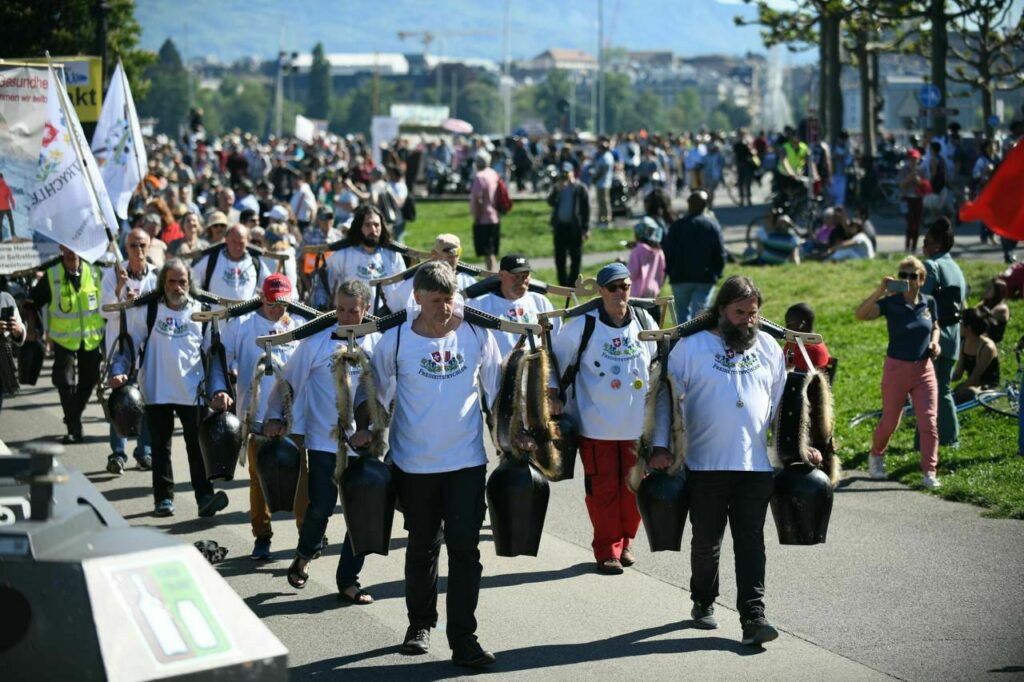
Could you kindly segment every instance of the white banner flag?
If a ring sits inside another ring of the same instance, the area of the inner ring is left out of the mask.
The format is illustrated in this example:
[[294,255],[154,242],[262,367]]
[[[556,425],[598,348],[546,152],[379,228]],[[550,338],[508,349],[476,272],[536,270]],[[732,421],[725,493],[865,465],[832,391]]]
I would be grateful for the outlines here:
[[52,69],[48,87],[46,116],[39,154],[39,166],[30,197],[29,218],[34,230],[65,246],[90,263],[96,262],[108,248],[107,229],[113,233],[117,228],[116,218],[96,163],[86,141],[80,124],[63,86]]
[[148,166],[144,143],[133,99],[121,61],[119,61],[111,80],[94,134],[92,148],[108,193],[118,216],[127,218],[130,198],[142,180],[144,171]]
[[301,115],[296,115],[295,119],[294,132],[295,137],[306,144],[312,144],[314,139],[315,131],[315,126],[313,121]]

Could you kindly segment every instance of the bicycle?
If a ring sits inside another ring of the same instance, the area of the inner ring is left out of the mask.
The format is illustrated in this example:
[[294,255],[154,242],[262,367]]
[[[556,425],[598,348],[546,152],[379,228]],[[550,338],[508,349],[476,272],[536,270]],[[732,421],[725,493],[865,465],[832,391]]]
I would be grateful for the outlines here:
[[[1017,368],[1013,378],[1006,381],[1002,389],[990,389],[981,391],[972,399],[956,405],[957,414],[981,406],[995,413],[1014,418],[1019,418],[1019,411],[1020,387],[1024,370],[1021,365],[1021,350],[1015,350]],[[849,427],[855,427],[867,420],[880,418],[883,410],[873,410],[857,414],[849,420]],[[903,409],[903,417],[915,415],[911,404],[909,400]]]

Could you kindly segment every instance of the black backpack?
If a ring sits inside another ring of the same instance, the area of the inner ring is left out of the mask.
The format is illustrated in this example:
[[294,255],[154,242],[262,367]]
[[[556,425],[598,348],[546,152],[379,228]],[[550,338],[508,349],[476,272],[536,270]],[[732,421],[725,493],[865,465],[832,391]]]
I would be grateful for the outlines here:
[[[213,274],[220,255],[226,248],[222,246],[209,254],[207,266],[202,287],[204,291],[209,291],[209,289]],[[253,262],[257,283],[261,273],[262,261],[256,253],[248,252]]]

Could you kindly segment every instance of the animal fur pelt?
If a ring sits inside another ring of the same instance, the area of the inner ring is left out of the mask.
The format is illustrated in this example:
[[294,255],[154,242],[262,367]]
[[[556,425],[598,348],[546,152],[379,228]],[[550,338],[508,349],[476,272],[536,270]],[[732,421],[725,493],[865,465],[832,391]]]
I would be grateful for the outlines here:
[[[237,462],[244,468],[247,464],[247,450],[250,436],[257,439],[263,438],[256,434],[252,434],[252,428],[255,423],[256,412],[260,401],[263,372],[265,364],[265,356],[260,356],[254,367],[249,390],[249,400],[246,412],[242,421],[242,431],[241,446]],[[283,399],[283,415],[286,426],[290,426],[292,419],[293,389],[289,384],[282,379],[282,364],[271,355],[272,372],[276,378],[276,382],[280,382],[279,390]]]
[[671,409],[670,451],[674,460],[667,473],[674,475],[685,465],[685,427],[680,407],[683,396],[678,390],[676,383],[663,367],[668,360],[667,347],[662,350],[650,367],[650,376],[657,377],[655,381],[649,383],[648,391],[645,397],[644,422],[641,435],[636,442],[635,449],[638,457],[627,478],[627,485],[633,492],[637,491],[647,471],[647,466],[653,451],[652,443],[655,427],[655,419],[658,401],[662,391],[667,391]]
[[777,460],[772,462],[775,467],[787,466],[798,461],[810,465],[807,459],[808,447],[814,447],[822,453],[822,461],[819,467],[828,475],[833,487],[837,484],[840,470],[838,458],[835,454],[833,443],[834,418],[832,393],[826,376],[819,372],[808,374],[800,372],[790,372],[787,377],[786,384],[775,422],[775,453]]
[[354,418],[354,400],[349,371],[349,366],[356,366],[360,369],[359,384],[365,393],[367,407],[373,427],[371,432],[372,439],[368,449],[370,457],[380,458],[383,453],[383,432],[387,425],[387,415],[380,406],[369,360],[361,347],[354,343],[350,344],[340,343],[332,355],[331,362],[335,383],[338,420],[332,434],[338,445],[334,481],[339,485],[347,463],[348,442],[344,431]]

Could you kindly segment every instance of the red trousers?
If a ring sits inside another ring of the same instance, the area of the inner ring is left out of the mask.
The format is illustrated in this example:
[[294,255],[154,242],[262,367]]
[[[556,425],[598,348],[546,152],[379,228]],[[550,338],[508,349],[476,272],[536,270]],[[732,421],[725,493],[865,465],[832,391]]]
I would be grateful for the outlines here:
[[582,437],[580,445],[580,453],[585,475],[586,505],[594,531],[592,546],[597,561],[603,561],[610,558],[619,559],[623,550],[629,547],[638,530],[641,520],[635,496],[626,485],[628,473],[635,462],[634,441],[616,441],[598,440]]

